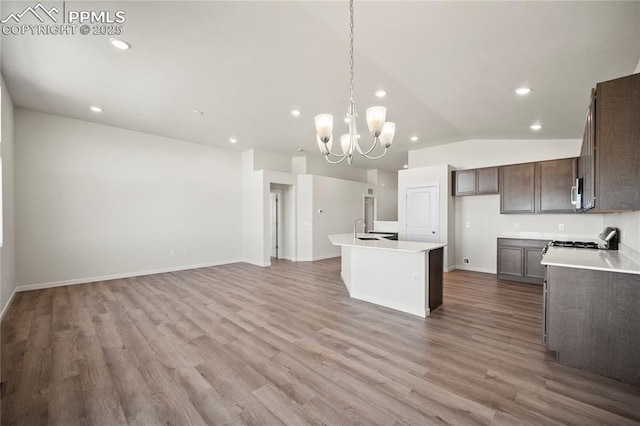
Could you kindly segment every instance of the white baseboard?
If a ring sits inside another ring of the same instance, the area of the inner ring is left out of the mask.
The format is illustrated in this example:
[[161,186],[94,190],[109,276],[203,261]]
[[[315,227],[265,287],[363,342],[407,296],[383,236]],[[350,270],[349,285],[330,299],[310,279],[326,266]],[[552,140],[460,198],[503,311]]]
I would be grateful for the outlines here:
[[356,292],[352,292],[349,297],[360,300],[377,305],[406,313],[420,317],[425,318],[430,315],[430,309],[426,308],[424,311],[418,308],[413,307],[393,302],[389,302],[388,300],[370,296],[368,295],[363,295]]
[[341,257],[341,253],[336,253],[338,254],[332,254],[320,256],[315,256],[313,260],[315,261]]
[[242,262],[242,260],[231,260],[211,262],[201,264],[182,266],[178,266],[142,271],[108,275],[67,280],[52,282],[33,284],[17,286],[15,291],[19,292],[58,287],[72,285],[83,284],[104,281],[141,276],[156,274],[201,268]]
[[455,266],[451,266],[445,269],[445,272],[449,272],[453,271],[457,269],[458,268],[454,265]]
[[477,272],[493,274],[497,274],[495,269],[484,268],[466,265],[455,265],[454,269]]
[[[246,260],[242,260],[239,262],[242,262],[250,264],[256,266],[263,267],[267,267],[271,266],[271,263],[269,262],[258,262]],[[228,262],[231,263],[235,263],[233,262]]]
[[294,262],[297,260],[290,256],[281,256],[283,257],[279,257],[278,259],[283,260],[288,260]]
[[5,306],[0,314],[0,323],[1,323],[5,316],[14,299],[15,295],[17,291],[17,287],[16,289],[15,287]]

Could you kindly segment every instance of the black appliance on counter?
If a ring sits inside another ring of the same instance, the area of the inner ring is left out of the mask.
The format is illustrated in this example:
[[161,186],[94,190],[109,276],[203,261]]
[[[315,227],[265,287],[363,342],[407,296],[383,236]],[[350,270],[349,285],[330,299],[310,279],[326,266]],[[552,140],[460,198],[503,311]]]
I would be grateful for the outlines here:
[[598,237],[604,241],[605,249],[612,250],[618,250],[620,234],[619,228],[606,227],[603,231]]
[[618,250],[619,242],[619,228],[607,227],[597,236],[603,242],[595,242],[591,241],[587,242],[579,241],[565,241],[553,240],[543,249],[542,254],[544,255],[547,251],[549,247],[566,247],[570,248],[593,249]]

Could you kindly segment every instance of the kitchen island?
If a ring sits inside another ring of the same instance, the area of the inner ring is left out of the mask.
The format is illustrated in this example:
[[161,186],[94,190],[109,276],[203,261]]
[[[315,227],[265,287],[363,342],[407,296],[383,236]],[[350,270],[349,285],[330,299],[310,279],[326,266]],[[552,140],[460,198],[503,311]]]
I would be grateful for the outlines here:
[[351,297],[422,317],[428,316],[433,309],[442,304],[443,284],[443,249],[447,244],[400,241],[393,241],[367,234],[361,234],[356,237],[352,234],[329,235],[330,243],[341,247],[342,258],[341,277]]

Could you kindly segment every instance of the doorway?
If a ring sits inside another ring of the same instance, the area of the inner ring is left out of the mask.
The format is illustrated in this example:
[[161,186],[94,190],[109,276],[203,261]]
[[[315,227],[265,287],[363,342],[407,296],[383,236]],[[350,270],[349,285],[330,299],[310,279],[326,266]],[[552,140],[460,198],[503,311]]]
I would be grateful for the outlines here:
[[435,243],[439,242],[439,190],[438,185],[431,185],[422,187],[408,188],[406,195],[406,240],[413,241]]
[[366,196],[365,194],[363,201],[363,216],[364,220],[365,232],[369,232],[374,230],[374,222],[377,218],[376,205],[376,198],[372,196]]
[[282,191],[272,189],[270,193],[270,241],[271,239],[270,257],[278,259],[281,258],[280,247],[282,243],[282,216]]

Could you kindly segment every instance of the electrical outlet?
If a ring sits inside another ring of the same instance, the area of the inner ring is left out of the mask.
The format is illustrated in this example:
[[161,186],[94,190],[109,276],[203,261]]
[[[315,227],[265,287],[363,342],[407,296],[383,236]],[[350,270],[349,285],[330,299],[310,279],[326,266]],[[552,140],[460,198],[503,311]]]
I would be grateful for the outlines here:
[[564,230],[564,224],[559,224],[558,227],[559,230],[562,231]]
[[514,224],[514,229],[518,229],[520,228],[520,224],[519,223],[515,223],[517,224]]
[[175,255],[175,250],[171,250],[170,249],[169,254],[170,257],[174,257]]
[[464,264],[468,264],[470,263],[470,259],[468,258],[464,258],[463,261]]
[[470,222],[466,222],[465,225],[466,228],[470,228]]

